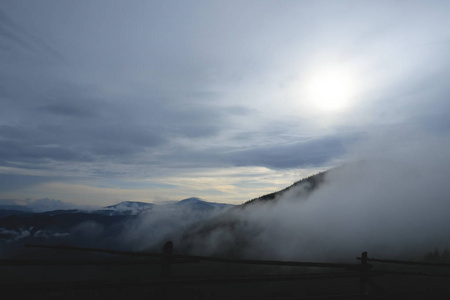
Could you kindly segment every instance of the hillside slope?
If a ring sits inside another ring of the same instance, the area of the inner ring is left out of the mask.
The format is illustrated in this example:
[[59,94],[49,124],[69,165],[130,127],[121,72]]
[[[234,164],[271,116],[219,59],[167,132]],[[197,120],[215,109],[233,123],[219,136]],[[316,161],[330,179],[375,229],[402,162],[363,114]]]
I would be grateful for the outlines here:
[[280,197],[290,193],[291,198],[303,200],[312,192],[316,190],[324,181],[328,170],[308,177],[296,182],[285,189],[250,200],[241,205],[236,206],[213,218],[195,223],[175,237],[174,242],[181,253],[188,253],[204,255],[212,255],[228,257],[246,257],[245,251],[252,242],[252,239],[260,234],[262,229],[248,217],[250,212],[250,214],[267,204],[272,204],[278,201]]
[[303,192],[309,193],[313,191],[321,185],[324,181],[324,178],[328,171],[324,171],[310,176],[300,180],[296,182],[290,186],[283,189],[279,191],[262,196],[248,201],[243,204],[243,206],[275,200],[287,192],[291,190],[295,187],[302,185],[304,186]]

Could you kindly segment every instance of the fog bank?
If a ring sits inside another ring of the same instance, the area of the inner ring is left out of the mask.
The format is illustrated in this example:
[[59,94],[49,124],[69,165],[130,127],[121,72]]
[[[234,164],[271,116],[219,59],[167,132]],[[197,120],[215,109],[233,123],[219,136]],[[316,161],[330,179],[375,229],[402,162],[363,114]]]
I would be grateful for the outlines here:
[[449,215],[450,201],[450,186],[448,177],[450,173],[450,139],[446,137],[432,137],[415,135],[406,139],[400,135],[374,138],[352,150],[345,164],[326,173],[324,184],[307,196],[299,196],[298,191],[305,186],[297,186],[274,201],[238,209],[205,226],[197,226],[178,240],[179,246],[189,252],[211,255],[233,254],[250,258],[315,260],[351,260],[363,251],[368,251],[370,256],[391,258],[398,257],[422,257],[425,253],[437,247],[442,250],[450,245],[450,220]]

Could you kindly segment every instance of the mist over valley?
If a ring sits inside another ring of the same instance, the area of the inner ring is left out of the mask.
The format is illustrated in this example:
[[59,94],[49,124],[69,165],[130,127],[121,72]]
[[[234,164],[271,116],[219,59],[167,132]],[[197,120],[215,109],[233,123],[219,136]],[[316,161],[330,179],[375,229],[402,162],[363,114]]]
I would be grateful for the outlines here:
[[[447,176],[450,172],[450,161],[445,151],[450,145],[448,139],[423,137],[386,150],[373,152],[373,148],[361,148],[354,161],[324,172],[312,175],[278,192],[268,194],[236,206],[204,201],[196,197],[166,204],[156,204],[128,201],[102,208],[66,209],[32,212],[33,202],[28,206],[0,206],[0,220],[1,256],[21,253],[17,249],[28,243],[62,244],[136,251],[159,252],[166,241],[171,240],[177,253],[200,255],[266,259],[317,261],[337,261],[348,260],[366,250],[374,256],[392,258],[407,257],[422,258],[424,254],[436,248],[442,251],[450,246],[450,230],[448,214],[450,189]],[[34,206],[39,210],[44,202],[62,205],[59,200],[39,200]]]

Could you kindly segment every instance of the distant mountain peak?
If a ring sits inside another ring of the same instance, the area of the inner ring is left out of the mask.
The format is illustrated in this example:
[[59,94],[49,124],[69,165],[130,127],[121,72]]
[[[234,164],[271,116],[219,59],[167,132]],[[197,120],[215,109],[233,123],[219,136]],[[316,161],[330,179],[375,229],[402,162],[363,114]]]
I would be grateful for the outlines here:
[[180,201],[175,203],[176,206],[188,207],[190,208],[203,210],[222,209],[224,208],[234,206],[230,204],[229,204],[210,202],[205,201],[197,197],[189,197],[191,198],[184,199]]
[[117,204],[104,207],[109,209],[113,208],[130,208],[145,207],[149,207],[154,205],[155,204],[145,202],[131,201],[124,201]]
[[207,203],[207,202],[197,197],[189,197],[191,198],[187,198],[180,201],[177,203],[188,203],[203,202]]
[[105,211],[110,211],[112,215],[119,214],[124,214],[135,215],[140,213],[144,211],[150,210],[153,208],[154,204],[145,202],[131,201],[124,201],[117,204],[104,207]]

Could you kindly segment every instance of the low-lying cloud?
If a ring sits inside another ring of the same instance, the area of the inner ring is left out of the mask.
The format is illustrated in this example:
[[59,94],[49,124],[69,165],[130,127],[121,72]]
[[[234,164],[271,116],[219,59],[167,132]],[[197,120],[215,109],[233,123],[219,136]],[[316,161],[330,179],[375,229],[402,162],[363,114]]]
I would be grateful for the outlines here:
[[[103,247],[125,250],[159,252],[165,241],[173,240],[175,253],[189,253],[198,255],[229,256],[264,259],[319,261],[351,261],[363,251],[368,251],[370,256],[392,258],[409,258],[420,259],[429,250],[450,248],[450,221],[448,212],[450,208],[450,187],[448,179],[450,172],[450,137],[434,137],[418,134],[392,132],[362,143],[349,152],[348,163],[327,172],[321,185],[311,192],[307,192],[306,185],[297,185],[273,201],[232,208],[226,211],[220,209],[206,210],[173,204],[157,205],[135,216],[113,218],[108,216],[83,220],[64,231],[38,231],[25,227],[19,232],[4,227],[0,233],[16,241],[25,241],[32,237],[47,238],[82,246]],[[57,201],[45,200],[34,204],[63,205]]]
[[275,202],[247,206],[242,209],[236,209],[212,223],[194,228],[192,232],[185,234],[179,239],[180,246],[190,252],[212,255],[234,254],[251,258],[315,260],[350,260],[364,251],[368,251],[372,257],[418,257],[435,248],[442,249],[450,246],[450,220],[447,214],[450,208],[448,176],[450,172],[450,158],[448,154],[450,139],[446,137],[435,138],[423,136],[407,139],[396,137],[376,139],[371,142],[369,147],[361,147],[354,152],[352,161],[341,167],[329,171],[325,177],[325,182],[316,190],[307,196],[299,197],[296,191],[305,187],[298,186],[283,195]]
[[161,205],[141,214],[136,220],[129,222],[119,236],[119,240],[130,249],[137,250],[141,250],[160,251],[161,247],[166,241],[174,239],[188,230],[194,224],[209,220],[223,213],[226,207],[217,208],[205,210],[187,206],[183,207],[175,205]]

